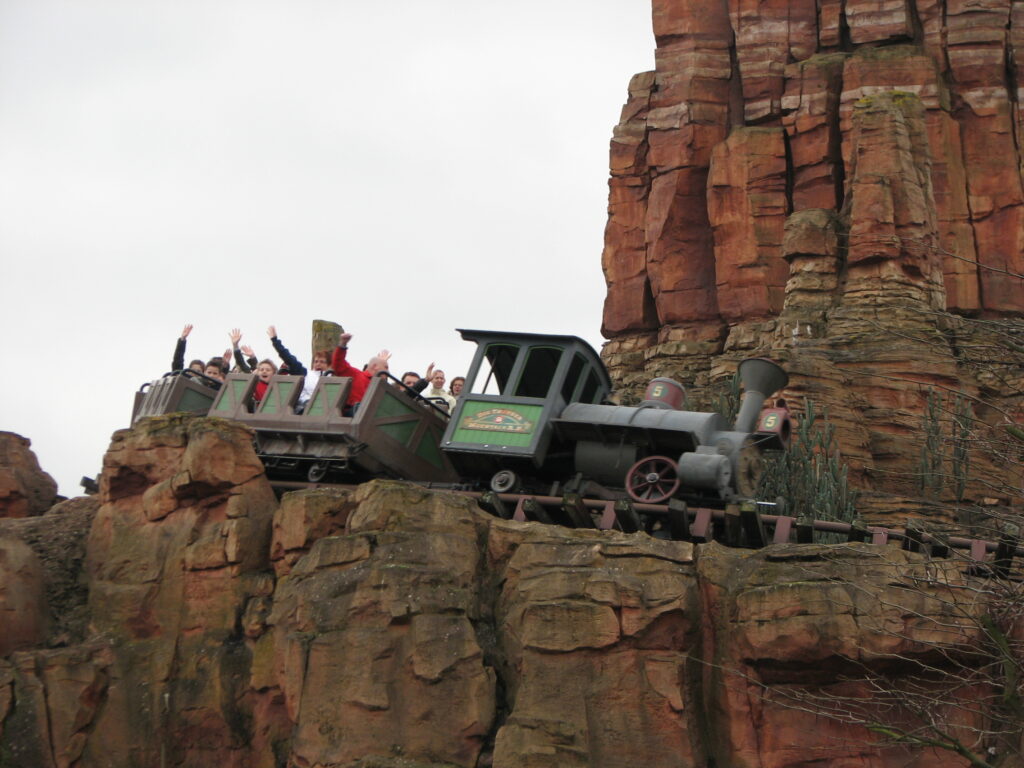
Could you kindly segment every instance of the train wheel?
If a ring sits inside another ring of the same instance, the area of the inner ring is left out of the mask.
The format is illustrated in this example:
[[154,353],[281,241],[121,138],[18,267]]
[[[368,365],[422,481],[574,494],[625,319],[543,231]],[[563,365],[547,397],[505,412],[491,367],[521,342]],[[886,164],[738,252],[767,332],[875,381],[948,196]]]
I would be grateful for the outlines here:
[[315,462],[310,465],[307,474],[308,481],[314,483],[322,481],[328,472],[328,462]]
[[630,497],[637,502],[658,504],[666,501],[672,497],[678,489],[680,484],[676,462],[665,456],[653,456],[642,459],[633,465],[626,475],[626,489]]
[[513,472],[509,470],[500,470],[490,479],[490,486],[491,490],[497,493],[506,493],[519,491],[520,483],[518,476]]

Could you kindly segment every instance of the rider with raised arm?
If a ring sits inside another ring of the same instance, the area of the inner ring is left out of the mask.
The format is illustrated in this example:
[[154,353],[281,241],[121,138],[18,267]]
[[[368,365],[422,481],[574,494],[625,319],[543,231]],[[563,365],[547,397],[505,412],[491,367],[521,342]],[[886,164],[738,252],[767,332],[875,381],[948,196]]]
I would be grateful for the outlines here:
[[257,360],[252,348],[245,345],[239,347],[239,343],[242,337],[242,333],[239,328],[234,328],[229,333],[229,337],[232,343],[232,349],[237,370],[246,373],[252,373],[257,366]]
[[347,402],[347,406],[351,408],[361,402],[372,378],[378,374],[389,370],[388,361],[392,354],[387,350],[382,350],[376,355],[371,357],[364,370],[360,370],[351,365],[347,360],[348,343],[352,337],[352,333],[342,333],[339,337],[339,343],[333,352],[331,367],[336,376],[351,377],[352,383]]
[[[193,324],[186,324],[183,329],[181,334],[176,343],[175,351],[172,360],[172,364],[171,371],[180,371],[184,369],[184,357],[186,346],[186,341],[193,328]],[[205,366],[202,360],[196,359],[190,361],[188,368],[202,374]]]

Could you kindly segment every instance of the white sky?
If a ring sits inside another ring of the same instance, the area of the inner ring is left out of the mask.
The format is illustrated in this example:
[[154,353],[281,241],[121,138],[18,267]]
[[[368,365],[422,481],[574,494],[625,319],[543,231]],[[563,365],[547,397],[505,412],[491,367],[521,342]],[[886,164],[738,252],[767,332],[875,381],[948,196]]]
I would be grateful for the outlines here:
[[632,74],[654,68],[649,0],[294,0],[229,2],[225,0],[0,0],[0,318],[7,372],[0,380],[0,429],[24,434],[64,495],[79,495],[79,478],[97,474],[112,431],[128,425],[134,390],[168,370],[182,324],[194,323],[185,360],[224,352],[229,328],[239,326],[260,357],[272,355],[265,328],[274,323],[284,343],[308,365],[312,318],[336,320],[354,334],[349,355],[357,365],[384,346],[393,351],[392,371],[420,370],[433,360],[451,376],[464,373],[474,348],[453,330],[458,327],[577,334],[598,347],[604,284],[599,265],[607,203],[608,145]]

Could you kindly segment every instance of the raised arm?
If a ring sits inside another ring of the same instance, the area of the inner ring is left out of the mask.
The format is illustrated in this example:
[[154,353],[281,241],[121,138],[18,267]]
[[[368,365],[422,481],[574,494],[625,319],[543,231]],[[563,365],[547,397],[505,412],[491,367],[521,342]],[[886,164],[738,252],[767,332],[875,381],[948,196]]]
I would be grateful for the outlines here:
[[277,335],[276,329],[273,325],[268,327],[267,332],[273,346],[278,355],[287,366],[290,374],[304,376],[307,374],[307,370],[299,360],[293,356],[280,340]]
[[332,355],[331,368],[337,376],[346,376],[351,377],[354,373],[361,373],[347,361],[347,346],[352,337],[352,333],[342,333],[339,337],[338,345],[334,350]]
[[239,348],[239,343],[242,337],[241,329],[235,328],[228,333],[232,343],[233,353],[236,365],[243,373],[251,373],[254,367],[249,365],[243,356],[242,352]]
[[184,327],[180,336],[176,343],[175,351],[172,360],[171,371],[179,371],[185,368],[184,359],[187,338],[193,327],[191,324],[186,324]]
[[416,383],[412,385],[411,389],[417,393],[422,393],[427,387],[434,370],[435,363],[431,362],[427,368],[426,371],[425,377],[419,379]]

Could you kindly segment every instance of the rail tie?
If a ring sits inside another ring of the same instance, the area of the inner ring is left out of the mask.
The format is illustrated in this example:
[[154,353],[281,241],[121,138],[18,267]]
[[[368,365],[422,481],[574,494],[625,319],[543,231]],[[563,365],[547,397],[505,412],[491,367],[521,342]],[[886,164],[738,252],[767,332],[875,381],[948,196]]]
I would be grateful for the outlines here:
[[[714,540],[729,546],[757,549],[774,543],[812,543],[818,534],[837,534],[849,542],[869,542],[876,547],[897,543],[904,550],[923,553],[935,559],[949,558],[955,550],[964,551],[971,571],[977,574],[1007,577],[1012,570],[1014,558],[1024,557],[1017,530],[1008,530],[996,542],[960,536],[940,537],[911,525],[902,530],[866,525],[860,519],[850,523],[757,512],[758,502],[746,501],[720,509],[687,505],[684,501],[672,499],[666,504],[639,503],[628,499],[613,500],[584,498],[572,492],[563,496],[446,490],[474,498],[481,509],[496,517],[521,522],[531,521],[573,528],[612,529],[628,533],[643,531],[677,540],[706,543]],[[271,481],[276,492],[314,488],[356,488],[352,485]]]

